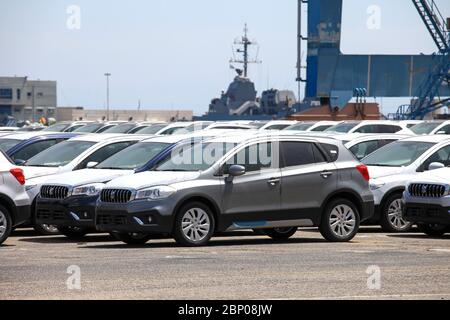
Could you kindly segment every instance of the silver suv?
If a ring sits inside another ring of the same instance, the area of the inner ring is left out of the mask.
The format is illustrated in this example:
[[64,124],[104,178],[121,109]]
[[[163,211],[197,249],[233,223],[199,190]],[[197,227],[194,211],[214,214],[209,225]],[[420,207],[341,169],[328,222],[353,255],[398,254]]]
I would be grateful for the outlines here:
[[172,235],[178,243],[187,246],[199,246],[207,244],[215,233],[245,229],[260,229],[273,239],[287,239],[296,233],[298,227],[319,227],[321,233],[327,240],[335,242],[349,241],[357,234],[360,222],[371,218],[374,210],[374,199],[369,187],[369,176],[367,167],[358,162],[350,152],[339,141],[329,138],[284,135],[279,133],[252,137],[228,137],[212,139],[201,143],[193,143],[176,149],[152,171],[118,178],[109,182],[101,192],[96,212],[96,226],[99,231],[112,232],[118,239],[130,244],[146,243],[153,235]]
[[25,190],[25,177],[22,170],[11,163],[7,156],[5,156],[3,152],[0,152],[0,244],[2,244],[8,237],[12,229],[28,220],[30,216],[30,206],[31,202]]

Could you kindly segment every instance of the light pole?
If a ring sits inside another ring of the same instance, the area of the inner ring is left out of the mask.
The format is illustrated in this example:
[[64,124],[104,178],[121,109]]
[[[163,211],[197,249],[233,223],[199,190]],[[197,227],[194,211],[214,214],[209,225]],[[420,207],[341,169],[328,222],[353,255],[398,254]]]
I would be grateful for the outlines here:
[[109,78],[111,75],[111,73],[105,73],[106,79],[107,89],[106,87],[107,93],[107,113],[106,118],[108,122],[110,120],[109,115],[110,111],[109,113],[110,108],[109,95]]

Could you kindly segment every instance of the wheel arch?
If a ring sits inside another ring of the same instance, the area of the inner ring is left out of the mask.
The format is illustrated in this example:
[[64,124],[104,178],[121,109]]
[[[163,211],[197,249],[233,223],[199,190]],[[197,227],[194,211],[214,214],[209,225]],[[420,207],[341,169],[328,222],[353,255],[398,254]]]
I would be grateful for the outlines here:
[[[361,217],[361,213],[363,209],[362,201],[363,203],[363,201],[361,197],[356,191],[349,189],[342,189],[336,191],[329,195],[323,203],[321,209],[321,213],[324,213],[323,212],[328,204],[335,199],[342,198],[346,199],[355,204],[356,208],[357,206],[359,216]],[[321,214],[319,224],[322,218],[322,214]]]
[[10,215],[11,221],[12,219],[12,223],[13,227],[15,225],[16,217],[16,207],[12,199],[6,195],[2,194],[0,194],[0,205],[1,205],[7,209]]
[[[181,207],[185,205],[190,202],[199,202],[209,207],[213,214],[215,222],[215,230],[217,230],[219,225],[219,220],[220,210],[218,204],[210,197],[206,195],[202,194],[194,194],[185,197],[179,201],[174,210],[174,217],[177,214]],[[175,223],[175,219],[174,218],[174,223]]]
[[399,193],[403,193],[406,189],[407,188],[403,186],[399,186],[391,189],[387,192],[384,194],[379,206],[380,211],[383,209],[386,204],[387,199],[393,195],[394,194]]

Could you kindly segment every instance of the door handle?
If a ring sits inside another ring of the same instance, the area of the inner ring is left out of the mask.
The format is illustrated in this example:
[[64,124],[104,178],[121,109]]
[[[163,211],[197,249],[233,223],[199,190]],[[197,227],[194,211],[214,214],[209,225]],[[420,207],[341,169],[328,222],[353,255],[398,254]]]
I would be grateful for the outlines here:
[[333,175],[333,172],[329,171],[323,171],[321,174],[321,175],[324,179],[328,179],[329,177]]
[[280,184],[280,179],[278,178],[272,178],[266,182],[268,183],[268,184],[272,186],[276,186],[279,182]]

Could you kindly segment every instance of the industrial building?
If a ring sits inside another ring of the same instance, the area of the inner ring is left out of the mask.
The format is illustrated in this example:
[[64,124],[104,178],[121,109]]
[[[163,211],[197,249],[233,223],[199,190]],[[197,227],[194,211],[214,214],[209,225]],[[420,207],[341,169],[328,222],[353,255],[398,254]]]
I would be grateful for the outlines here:
[[0,77],[0,122],[4,122],[9,115],[19,120],[24,120],[35,121],[43,116],[51,118],[56,116],[57,98],[57,85],[56,81],[29,80],[28,77]]

